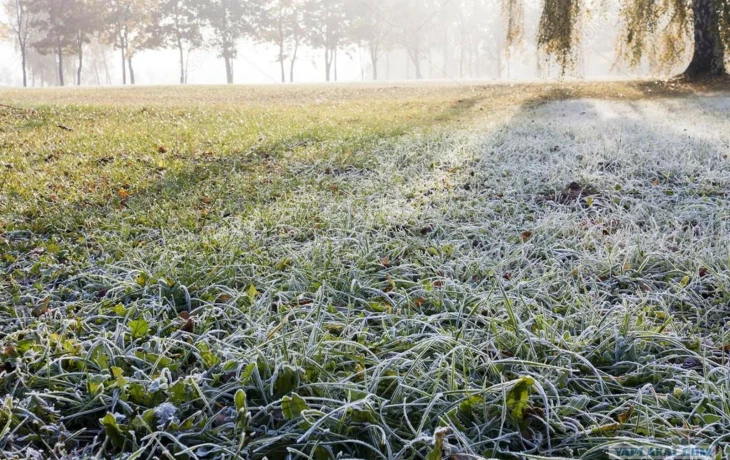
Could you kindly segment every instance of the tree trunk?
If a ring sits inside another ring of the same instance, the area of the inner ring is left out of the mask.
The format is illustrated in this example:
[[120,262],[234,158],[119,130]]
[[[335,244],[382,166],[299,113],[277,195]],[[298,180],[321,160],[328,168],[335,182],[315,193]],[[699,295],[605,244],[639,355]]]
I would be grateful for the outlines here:
[[460,79],[464,79],[465,75],[464,71],[465,51],[466,46],[465,45],[465,33],[462,25],[460,29],[460,46],[459,67],[459,71]]
[[77,38],[78,50],[78,62],[77,77],[76,82],[77,86],[81,86],[81,82],[83,65],[83,39],[80,33]]
[[444,28],[443,47],[443,63],[442,78],[446,79],[449,78],[449,51],[448,28]]
[[94,59],[94,71],[96,82],[96,86],[101,86],[102,84],[101,77],[98,66],[98,62],[97,59]]
[[390,80],[391,70],[390,61],[391,63],[390,54],[389,52],[385,54],[386,60],[386,80]]
[[26,45],[22,45],[21,48],[21,62],[22,68],[23,82],[23,86],[26,87],[28,86],[27,69]]
[[234,80],[233,69],[232,61],[227,50],[225,51],[224,52],[224,58],[226,69],[226,78],[227,84],[233,84]]
[[130,83],[131,85],[135,85],[135,77],[132,59],[132,56],[128,56],[127,59],[128,67],[129,71]]
[[693,59],[683,75],[691,80],[701,77],[726,75],[724,60],[724,49],[719,24],[719,16],[713,0],[694,0],[693,4],[694,18],[694,36],[695,42]]
[[112,82],[111,73],[108,65],[106,53],[102,51],[102,60],[105,73],[106,84],[111,86]]
[[420,50],[416,49],[410,50],[409,48],[409,54],[414,65],[416,74],[416,80],[423,80],[423,75],[421,69],[420,54]]
[[429,66],[429,79],[433,79],[433,64],[432,66],[433,60],[433,53],[432,48],[429,44],[428,53],[428,58],[427,58],[430,65]]
[[284,46],[285,46],[283,42],[283,41],[279,43],[279,61],[280,65],[281,81],[282,83],[286,83],[285,59]]
[[334,64],[333,63],[334,71],[334,81],[337,82],[338,80],[338,51],[336,47],[334,50],[334,56],[333,60]]
[[186,77],[186,73],[184,53],[184,49],[182,41],[178,35],[177,41],[179,53],[180,65],[180,83],[181,85],[185,84],[187,79]]
[[61,87],[65,86],[64,75],[63,55],[62,46],[59,38],[57,41],[57,55],[58,63],[59,83]]
[[125,48],[123,44],[120,48],[121,50],[122,65],[122,69],[123,85],[127,85],[126,67],[126,63]]
[[331,67],[330,50],[329,48],[325,48],[325,66],[326,78],[326,82],[330,82],[331,72]]
[[290,82],[294,84],[294,74],[295,64],[297,57],[299,44],[298,41],[295,44],[290,66]]
[[370,48],[371,61],[372,65],[373,76],[373,80],[376,81],[378,80],[378,47],[375,45],[371,45]]

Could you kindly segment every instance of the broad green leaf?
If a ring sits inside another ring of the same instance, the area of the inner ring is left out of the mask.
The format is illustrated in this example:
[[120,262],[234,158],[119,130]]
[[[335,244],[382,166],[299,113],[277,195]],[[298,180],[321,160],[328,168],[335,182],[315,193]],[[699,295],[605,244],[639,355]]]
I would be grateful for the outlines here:
[[170,387],[168,391],[170,394],[170,401],[176,404],[181,404],[187,401],[189,396],[187,387],[184,380],[181,379],[176,382]]
[[150,329],[149,324],[145,319],[141,319],[139,320],[134,320],[129,322],[130,333],[134,339],[138,339],[142,338],[146,336]]
[[114,307],[114,311],[117,315],[121,316],[125,316],[126,312],[126,309],[122,303],[118,304]]
[[459,407],[459,411],[464,414],[471,414],[477,405],[483,402],[483,398],[477,395],[472,395],[460,403]]
[[285,395],[290,393],[299,385],[299,370],[296,368],[285,364],[280,370],[274,386],[274,390],[277,395]]
[[239,389],[236,393],[234,399],[237,411],[239,412],[248,410],[247,409],[246,394],[243,390]]
[[115,384],[120,388],[127,384],[127,380],[123,375],[123,369],[119,367],[112,367],[111,369],[113,378],[115,379]]
[[113,414],[108,413],[99,421],[104,428],[107,436],[111,442],[114,447],[118,449],[124,444],[124,435],[122,430]]
[[251,284],[247,291],[247,294],[249,298],[253,301],[258,295],[259,294],[255,286]]
[[207,368],[211,368],[215,366],[220,363],[220,358],[210,351],[210,348],[208,344],[204,342],[202,342],[197,345],[200,355],[203,360],[204,364]]
[[288,258],[287,258],[280,260],[275,266],[276,270],[280,271],[284,271],[292,265],[292,260]]
[[300,417],[303,411],[309,409],[309,407],[304,399],[295,393],[291,397],[287,396],[282,399],[282,410],[284,417],[288,420],[293,420]]
[[256,363],[249,363],[244,369],[241,375],[241,383],[244,384],[244,385],[248,383],[253,373],[256,368]]
[[520,378],[507,395],[507,405],[516,419],[521,420],[524,418],[524,410],[529,406],[529,398],[532,388],[535,384],[535,380],[530,376]]

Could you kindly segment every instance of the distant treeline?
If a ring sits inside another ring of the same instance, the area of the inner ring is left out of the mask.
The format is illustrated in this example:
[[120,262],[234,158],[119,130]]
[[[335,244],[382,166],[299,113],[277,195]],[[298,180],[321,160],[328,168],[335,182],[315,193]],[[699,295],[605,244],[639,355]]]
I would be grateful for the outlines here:
[[[234,83],[234,64],[242,40],[274,45],[282,82],[294,81],[296,64],[303,48],[319,51],[326,81],[337,80],[338,56],[357,48],[366,54],[372,78],[378,80],[382,61],[394,51],[406,56],[416,79],[424,78],[423,65],[437,60],[443,77],[482,76],[495,69],[499,75],[511,51],[523,44],[527,26],[536,28],[535,49],[554,60],[563,71],[580,63],[580,49],[590,39],[603,48],[611,34],[618,34],[618,57],[634,67],[647,60],[653,68],[667,72],[694,52],[686,76],[725,75],[725,61],[730,44],[730,0],[674,0],[668,1],[622,0],[615,2],[592,0],[341,0],[2,0],[7,20],[3,32],[20,50],[24,85],[37,74],[48,83],[49,55],[58,85],[65,85],[65,63],[70,55],[75,58],[75,84],[82,85],[85,52],[98,53],[112,48],[118,51],[122,74],[113,78],[124,84],[135,82],[134,59],[142,50],[173,49],[179,53],[179,82],[187,83],[190,52],[202,49],[214,51],[224,63],[227,83]],[[599,15],[603,23],[590,29],[586,25]],[[110,82],[112,77],[105,59],[105,79]]]
[[[450,68],[456,77],[484,72],[484,61],[499,65],[508,41],[502,19],[521,20],[522,11],[503,10],[499,0],[145,0],[3,0],[7,21],[5,37],[15,43],[20,53],[24,86],[37,75],[46,83],[67,84],[70,65],[75,69],[75,84],[81,85],[86,55],[98,56],[101,48],[117,50],[122,73],[113,77],[117,83],[135,84],[134,57],[144,50],[173,49],[179,54],[179,82],[185,84],[188,78],[189,57],[193,51],[204,49],[216,52],[225,68],[227,83],[234,83],[234,61],[238,55],[238,44],[243,40],[271,44],[276,50],[282,82],[294,81],[296,65],[304,47],[321,53],[325,81],[337,80],[337,62],[340,55],[356,48],[367,54],[368,75],[376,80],[382,77],[385,56],[396,50],[407,55],[415,78],[424,78],[423,65],[437,53],[441,66]],[[105,61],[104,77],[97,76],[97,82],[111,79],[109,68]],[[54,76],[48,74],[52,66]]]

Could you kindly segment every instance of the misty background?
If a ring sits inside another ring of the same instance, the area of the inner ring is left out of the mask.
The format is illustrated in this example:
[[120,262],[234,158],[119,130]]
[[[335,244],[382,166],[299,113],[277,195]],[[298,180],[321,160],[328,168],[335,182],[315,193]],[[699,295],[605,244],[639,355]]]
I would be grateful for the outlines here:
[[[331,10],[334,0],[261,0],[258,12],[246,18],[247,28],[234,39],[237,54],[231,60],[234,83],[313,83],[327,81],[327,59],[331,60],[328,80],[340,82],[424,80],[459,81],[520,81],[540,79],[574,78],[581,79],[636,78],[652,74],[646,64],[633,70],[619,62],[616,50],[620,25],[618,2],[598,2],[589,9],[581,27],[581,46],[576,52],[575,67],[565,75],[538,52],[535,39],[541,7],[539,0],[527,0],[523,11],[507,11],[502,0],[447,0],[428,2],[400,0],[348,0],[338,3],[343,13],[333,19],[337,35],[334,56],[325,57],[327,36],[332,30],[323,32],[316,7]],[[199,30],[199,39],[180,47],[172,45],[169,40],[152,38],[149,43],[124,51],[134,59],[134,83],[144,85],[179,84],[181,80],[181,49],[186,83],[191,84],[218,84],[227,82],[226,66],[219,46],[221,35],[201,17],[188,18]],[[82,44],[83,62],[80,83],[85,86],[121,85],[128,77],[122,73],[121,48],[107,32],[113,26],[102,23],[114,21],[95,13],[91,18],[94,24]],[[13,26],[13,15],[21,0],[1,0],[5,3],[0,12],[0,85],[23,86],[20,47]],[[48,34],[42,30],[31,30],[27,53],[28,86],[59,86],[58,56],[54,47],[37,46]],[[296,40],[278,33],[273,13],[284,4],[295,13]],[[79,53],[71,40],[63,50],[65,86],[76,85]],[[142,7],[148,14],[145,35],[154,35],[168,19],[152,13],[152,2]],[[511,19],[524,22],[523,35],[511,46],[507,43],[505,23]],[[198,4],[198,15],[208,12],[204,1]],[[377,51],[372,50],[374,36],[377,40]],[[48,14],[35,10],[35,18]],[[374,71],[373,55],[377,62],[377,77]],[[48,3],[59,0],[28,0]],[[34,29],[35,22],[28,22],[30,29]],[[296,56],[293,70],[290,62]],[[158,0],[170,3],[179,0]]]

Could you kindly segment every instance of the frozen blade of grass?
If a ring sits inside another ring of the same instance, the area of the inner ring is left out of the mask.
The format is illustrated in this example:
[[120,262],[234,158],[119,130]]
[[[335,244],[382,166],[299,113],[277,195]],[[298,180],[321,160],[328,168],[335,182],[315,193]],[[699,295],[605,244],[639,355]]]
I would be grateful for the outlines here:
[[[157,102],[144,113],[131,104],[110,114],[103,107],[42,109],[43,122],[31,128],[9,118],[7,160],[16,166],[0,190],[0,383],[10,397],[0,412],[0,424],[15,456],[44,446],[37,439],[41,432],[49,445],[102,458],[134,452],[140,457],[171,455],[277,457],[296,452],[308,457],[423,458],[433,449],[433,432],[448,425],[453,454],[469,459],[518,454],[527,458],[599,458],[615,443],[662,445],[722,439],[730,421],[723,411],[728,399],[726,303],[730,296],[726,189],[730,184],[727,96],[631,101],[589,99],[521,104],[542,89],[480,88],[489,119],[470,114],[472,124],[458,131],[447,123],[435,128],[426,112],[398,102],[347,100],[311,106],[311,115],[285,105],[171,109]],[[144,414],[166,403],[176,406],[181,424],[161,432]],[[515,417],[507,397],[523,376],[534,379],[522,418]],[[434,113],[461,97],[458,89],[417,96]],[[244,439],[233,399],[242,388],[251,417]],[[179,151],[162,154],[144,140],[149,135],[174,139]],[[286,419],[281,401],[296,392],[308,407]],[[98,421],[107,412],[117,413],[124,446]],[[57,133],[55,118],[73,115],[85,121],[72,133]],[[571,182],[595,193],[591,201],[564,192]],[[51,134],[65,154],[39,156]],[[145,336],[132,336],[130,321],[147,321]],[[124,119],[133,134],[116,132],[109,123]],[[36,165],[36,180],[27,180],[28,165]],[[66,434],[41,430],[63,424]],[[632,405],[631,419],[617,423]],[[363,122],[341,123],[355,114]],[[138,98],[156,100],[141,89]]]

